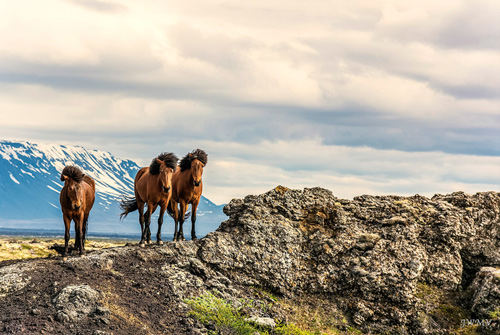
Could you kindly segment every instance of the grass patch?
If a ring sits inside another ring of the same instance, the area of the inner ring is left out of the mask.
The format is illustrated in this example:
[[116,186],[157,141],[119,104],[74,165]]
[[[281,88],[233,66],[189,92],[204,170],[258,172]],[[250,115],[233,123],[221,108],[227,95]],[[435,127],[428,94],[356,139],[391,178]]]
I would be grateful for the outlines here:
[[500,308],[498,308],[494,310],[489,313],[489,316],[491,319],[498,320],[500,319]]
[[307,331],[303,330],[293,324],[289,324],[291,325],[281,325],[277,326],[274,333],[277,335],[312,335],[316,334],[309,331]]
[[193,316],[206,326],[214,325],[218,331],[229,331],[235,334],[247,335],[254,335],[256,332],[262,334],[259,330],[249,322],[245,320],[238,310],[232,306],[233,305],[209,292],[196,298],[190,299],[186,299],[185,302],[191,308],[190,315]]
[[[64,239],[56,239],[44,238],[42,239],[30,237],[12,238],[14,237],[0,237],[0,260],[26,259],[33,258],[44,258],[54,256],[59,256],[56,250],[50,248],[56,243],[60,245],[64,245]],[[87,240],[85,247],[87,251],[118,246],[123,246],[127,242],[121,241],[115,241],[109,240],[105,241]],[[74,238],[69,241],[71,246],[74,242]]]
[[[191,308],[190,315],[194,317],[202,323],[208,328],[212,329],[208,334],[224,334],[247,335],[304,335],[327,334],[337,334],[337,332],[333,333],[313,332],[301,329],[300,327],[291,323],[286,324],[282,323],[277,325],[274,329],[263,328],[247,320],[246,316],[242,315],[241,311],[251,306],[255,306],[255,301],[240,299],[238,302],[242,305],[237,308],[232,304],[217,296],[209,292],[198,297],[184,300],[185,303]],[[271,295],[270,299],[279,299]]]

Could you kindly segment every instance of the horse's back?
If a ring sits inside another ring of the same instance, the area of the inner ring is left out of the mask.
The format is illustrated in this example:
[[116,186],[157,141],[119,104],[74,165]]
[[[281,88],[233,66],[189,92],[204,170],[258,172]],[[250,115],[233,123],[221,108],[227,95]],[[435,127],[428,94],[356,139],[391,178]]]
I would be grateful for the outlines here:
[[149,167],[142,167],[137,173],[135,179],[135,184],[137,184],[140,179],[147,173],[149,173]]
[[90,176],[86,175],[83,178],[83,182],[85,182],[89,185],[91,186],[93,193],[95,193],[95,181]]
[[83,185],[87,184],[88,186],[83,186],[85,187],[86,191],[86,202],[87,204],[85,210],[84,208],[84,212],[88,215],[88,214],[92,208],[95,200],[95,181],[90,177],[91,176],[85,175],[82,181]]
[[146,177],[150,175],[149,172],[149,167],[142,167],[137,173],[134,183],[134,192],[138,200],[146,201],[147,199],[147,194],[148,184],[149,178]]

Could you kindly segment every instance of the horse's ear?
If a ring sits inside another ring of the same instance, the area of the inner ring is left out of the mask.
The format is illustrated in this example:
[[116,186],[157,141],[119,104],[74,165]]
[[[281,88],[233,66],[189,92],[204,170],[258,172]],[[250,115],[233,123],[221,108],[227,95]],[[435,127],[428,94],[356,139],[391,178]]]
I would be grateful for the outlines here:
[[61,181],[65,181],[69,180],[69,177],[66,175],[61,175]]
[[156,162],[161,165],[163,162],[163,161],[157,158],[156,157]]

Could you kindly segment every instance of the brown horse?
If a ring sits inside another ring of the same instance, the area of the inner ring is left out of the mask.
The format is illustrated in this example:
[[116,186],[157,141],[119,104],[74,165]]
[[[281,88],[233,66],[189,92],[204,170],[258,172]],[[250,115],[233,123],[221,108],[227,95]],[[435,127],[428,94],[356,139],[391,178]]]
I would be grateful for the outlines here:
[[[135,198],[122,199],[120,206],[124,210],[119,217],[122,219],[128,215],[131,211],[139,210],[139,222],[141,226],[141,239],[139,246],[144,247],[146,242],[149,244],[151,240],[150,224],[152,215],[158,206],[160,206],[160,214],[158,220],[157,242],[159,245],[163,244],[161,237],[161,228],[163,221],[163,217],[171,196],[172,176],[177,164],[178,159],[173,153],[162,153],[153,160],[149,167],[145,167],[139,170],[135,178],[134,187]],[[144,213],[144,207],[147,203],[147,209]]]
[[[197,239],[195,230],[196,212],[202,193],[203,186],[202,179],[203,170],[207,163],[207,155],[202,149],[197,149],[186,155],[181,161],[173,175],[172,180],[172,196],[170,200],[168,208],[169,214],[173,217],[175,222],[174,241],[180,241],[185,240],[183,233],[183,226],[184,220],[188,217],[185,213],[189,204],[191,204],[191,220],[192,224],[191,235],[193,241]],[[180,225],[178,231],[178,224]]]
[[64,257],[67,257],[68,251],[68,244],[70,237],[70,231],[71,221],[73,220],[75,224],[75,249],[79,250],[80,256],[85,255],[85,248],[84,246],[89,214],[93,206],[95,198],[95,183],[93,179],[87,175],[84,175],[82,171],[76,166],[65,166],[61,174],[61,181],[65,182],[60,194],[60,202],[63,215],[63,219],[65,226],[65,242]]

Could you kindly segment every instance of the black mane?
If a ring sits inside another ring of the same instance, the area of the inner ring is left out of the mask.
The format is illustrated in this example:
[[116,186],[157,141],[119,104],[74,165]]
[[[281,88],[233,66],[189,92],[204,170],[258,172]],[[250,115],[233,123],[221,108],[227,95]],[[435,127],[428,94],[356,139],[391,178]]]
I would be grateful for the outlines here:
[[168,167],[174,170],[175,171],[177,164],[178,158],[172,153],[164,153],[166,152],[162,153],[152,160],[152,161],[149,168],[149,173],[153,175],[156,175],[160,173],[160,164],[156,161],[157,159],[163,161],[166,165]]
[[78,183],[79,183],[83,180],[84,174],[77,166],[65,166],[61,174],[61,181],[64,181],[64,177],[62,176],[66,176]]
[[196,149],[182,158],[179,165],[180,165],[181,171],[183,171],[191,168],[191,164],[193,160],[197,159],[205,165],[207,164],[208,155],[204,151],[200,149]]

